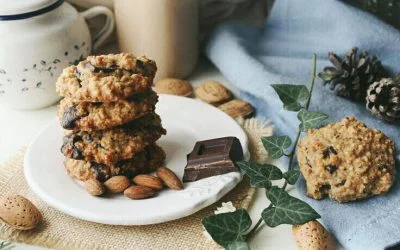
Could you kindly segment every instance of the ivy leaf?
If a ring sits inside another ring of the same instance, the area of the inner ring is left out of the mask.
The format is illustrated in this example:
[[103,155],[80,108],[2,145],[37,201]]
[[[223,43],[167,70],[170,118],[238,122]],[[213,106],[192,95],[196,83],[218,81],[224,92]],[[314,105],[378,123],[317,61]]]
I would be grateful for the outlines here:
[[256,187],[265,188],[269,189],[272,185],[271,181],[274,180],[278,180],[283,178],[283,174],[279,168],[273,165],[267,164],[261,164],[253,163],[243,161],[237,162],[236,163],[236,164],[240,170],[250,177],[251,185]]
[[0,249],[3,250],[10,250],[14,248],[14,245],[10,242],[2,241],[4,242],[0,242]]
[[300,175],[300,172],[297,170],[291,169],[293,170],[286,171],[288,172],[283,173],[283,176],[287,181],[290,185],[294,185],[297,181]]
[[309,221],[320,218],[320,216],[313,208],[303,201],[291,196],[286,192],[280,188],[276,187],[271,187],[267,194],[268,198],[274,206],[266,209],[262,212],[262,217],[266,224],[271,227],[275,227],[282,224],[303,224]]
[[303,131],[305,131],[310,128],[314,128],[319,126],[320,124],[321,126],[322,121],[326,120],[329,116],[323,113],[315,112],[311,112],[303,109],[303,110],[300,111],[297,116],[301,123],[300,124],[300,129]]
[[277,159],[281,157],[284,153],[284,150],[288,148],[291,144],[292,143],[289,137],[287,136],[269,136],[267,137],[262,137],[261,139],[263,144],[265,148],[268,152],[270,157],[273,159]]
[[299,111],[304,105],[308,99],[309,95],[309,92],[305,85],[301,85],[279,84],[274,84],[270,85],[272,86],[278,95],[280,99],[283,103],[284,104],[284,108],[289,111]]
[[250,250],[250,248],[248,244],[246,243],[248,242],[240,241],[237,241],[233,242],[227,245],[226,250]]
[[[228,213],[224,213],[206,217],[201,221],[207,231],[216,242],[224,247],[228,247],[232,243],[238,241],[245,241],[245,234],[251,226],[252,222],[250,217],[247,211],[243,209],[239,209],[234,212]],[[234,247],[230,249],[235,249]]]

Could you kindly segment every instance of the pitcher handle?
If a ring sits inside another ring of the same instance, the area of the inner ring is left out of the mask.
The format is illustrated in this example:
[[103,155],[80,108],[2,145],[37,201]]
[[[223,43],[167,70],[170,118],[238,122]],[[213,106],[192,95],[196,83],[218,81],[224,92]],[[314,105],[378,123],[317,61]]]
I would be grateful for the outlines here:
[[85,20],[90,19],[96,16],[101,15],[105,15],[106,17],[106,21],[102,29],[95,35],[93,40],[92,41],[94,50],[98,48],[111,34],[114,28],[115,24],[114,20],[114,16],[111,10],[105,7],[101,6],[96,6],[80,13]]

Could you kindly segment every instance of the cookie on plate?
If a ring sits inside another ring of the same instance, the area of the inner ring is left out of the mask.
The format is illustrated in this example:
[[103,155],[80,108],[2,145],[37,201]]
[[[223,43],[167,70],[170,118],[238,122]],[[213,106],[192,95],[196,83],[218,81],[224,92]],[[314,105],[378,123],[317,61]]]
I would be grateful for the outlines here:
[[138,174],[151,172],[164,165],[165,157],[165,153],[156,143],[145,148],[145,150],[136,154],[132,159],[125,160],[117,162],[114,164],[109,165],[93,162],[89,162],[81,160],[77,160],[66,158],[64,164],[69,175],[73,178],[83,181],[91,179],[96,179],[103,182],[113,176],[124,175],[130,178]]
[[128,99],[124,99],[114,102],[97,103],[89,102],[77,102],[69,98],[64,98],[60,103],[58,115],[61,125],[64,129],[75,130],[82,130],[87,131],[104,129],[120,125],[141,117],[149,113],[154,111],[158,98],[157,94],[153,91],[149,91],[142,94],[132,96]]
[[137,58],[128,53],[122,53],[120,54],[115,54],[95,56],[90,56],[86,59],[82,61],[76,66],[71,66],[65,69],[57,80],[56,87],[57,93],[61,96],[70,98],[76,101],[99,102],[112,102],[130,97],[131,95],[145,91],[151,87],[155,74],[157,68],[155,62],[144,57]]
[[195,96],[205,102],[215,106],[217,106],[226,102],[232,99],[232,93],[218,81],[211,80],[201,83],[195,90]]
[[161,120],[158,115],[152,113],[141,118],[120,126],[105,130],[89,131],[73,131],[64,136],[61,151],[66,157],[78,160],[82,160],[110,165],[122,160],[130,159],[137,153],[143,150],[147,146],[153,143],[166,133],[165,129],[161,126]]
[[395,166],[395,147],[393,141],[386,137],[382,132],[375,129],[371,129],[353,117],[347,117],[339,122],[330,124],[318,129],[309,130],[307,134],[299,143],[297,149],[298,160],[300,169],[306,181],[308,196],[315,199],[321,199],[327,196],[339,202],[346,202],[354,200],[366,198],[373,195],[379,195],[388,192],[394,181],[396,171]]

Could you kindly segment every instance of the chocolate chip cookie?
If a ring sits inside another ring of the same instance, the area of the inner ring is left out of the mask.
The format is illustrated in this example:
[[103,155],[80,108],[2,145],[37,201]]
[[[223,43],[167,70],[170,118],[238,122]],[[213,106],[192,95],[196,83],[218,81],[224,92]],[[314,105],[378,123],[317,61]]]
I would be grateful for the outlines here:
[[63,137],[63,144],[60,151],[67,157],[78,160],[82,160],[110,165],[122,160],[130,159],[137,153],[143,150],[147,146],[153,143],[166,133],[165,129],[161,126],[161,121],[158,115],[152,113],[141,118],[120,126],[105,130],[89,131],[73,131]]
[[318,129],[309,130],[307,134],[299,143],[297,148],[298,160],[300,169],[307,183],[307,195],[316,199],[321,199],[328,195],[330,198],[339,202],[346,202],[354,200],[366,198],[373,195],[378,195],[386,193],[392,185],[394,181],[396,171],[395,166],[395,147],[393,141],[386,137],[382,132],[375,129],[371,129],[353,117],[347,117],[339,122],[331,124]]
[[110,165],[93,162],[89,162],[81,160],[77,160],[66,158],[64,165],[69,175],[73,178],[83,181],[91,179],[96,179],[103,182],[113,176],[120,175],[124,175],[130,178],[138,174],[147,173],[151,172],[164,165],[165,157],[165,153],[160,147],[155,144],[146,147],[144,151],[138,153],[131,159],[120,161]]
[[143,94],[135,95],[127,99],[124,99],[113,102],[98,103],[90,102],[77,102],[69,98],[66,98],[61,101],[59,106],[58,115],[61,125],[64,129],[89,131],[94,130],[100,130],[120,125],[141,117],[144,115],[154,111],[158,98],[157,94],[153,91],[150,91]]
[[119,99],[125,99],[136,93],[142,92],[151,87],[157,68],[155,62],[144,57],[137,58],[128,53],[123,53],[119,54],[115,54],[95,56],[90,56],[86,59],[82,61],[76,66],[71,66],[63,70],[62,74],[58,79],[56,85],[57,93],[61,96],[70,98],[76,101],[99,102],[113,102]]

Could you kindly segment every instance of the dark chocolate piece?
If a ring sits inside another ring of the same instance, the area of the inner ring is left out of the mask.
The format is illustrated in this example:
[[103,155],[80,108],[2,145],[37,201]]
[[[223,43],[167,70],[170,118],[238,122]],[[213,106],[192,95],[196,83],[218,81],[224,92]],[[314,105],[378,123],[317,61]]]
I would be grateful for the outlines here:
[[225,138],[220,138],[197,142],[194,147],[193,151],[187,155],[187,165],[184,171],[183,181],[186,182],[194,181],[205,178],[226,173],[239,171],[233,162],[239,161],[243,159],[243,150],[240,141],[235,137],[223,137]]

